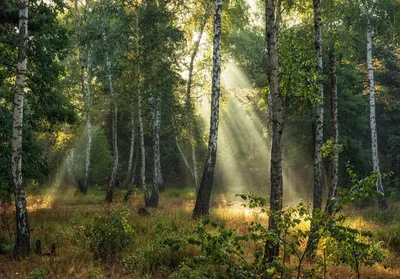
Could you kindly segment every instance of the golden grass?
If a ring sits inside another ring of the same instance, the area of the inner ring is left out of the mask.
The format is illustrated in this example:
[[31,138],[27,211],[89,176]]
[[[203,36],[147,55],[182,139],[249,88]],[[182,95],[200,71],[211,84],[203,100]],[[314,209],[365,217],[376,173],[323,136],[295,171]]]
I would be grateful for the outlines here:
[[[29,273],[40,268],[46,270],[48,279],[71,278],[95,279],[99,278],[166,278],[166,271],[156,270],[148,274],[142,274],[133,270],[127,272],[119,261],[109,264],[94,259],[90,251],[80,246],[76,238],[76,232],[84,222],[95,215],[106,214],[108,210],[116,209],[125,206],[131,209],[130,219],[135,226],[135,241],[132,253],[136,253],[150,245],[155,234],[155,227],[159,218],[173,223],[183,232],[190,234],[196,228],[196,222],[192,220],[191,215],[194,203],[189,194],[184,198],[161,194],[159,209],[149,209],[151,216],[145,217],[137,215],[137,208],[144,206],[141,193],[136,193],[127,204],[122,203],[123,192],[116,191],[115,202],[110,207],[103,202],[104,197],[103,192],[96,191],[85,197],[77,195],[72,189],[61,192],[51,191],[45,195],[29,196],[28,201],[32,244],[38,239],[42,240],[43,252],[47,251],[52,243],[57,243],[57,256],[53,258],[33,255],[27,259],[20,261],[14,261],[10,255],[0,255],[0,278],[25,279]],[[225,223],[228,227],[236,230],[240,233],[246,233],[250,222],[254,220],[267,224],[268,217],[242,206],[242,202],[235,199],[230,200],[225,197],[215,198],[212,204],[212,218]],[[362,268],[362,278],[400,278],[400,260],[392,253],[389,261],[384,264],[378,264],[371,268]],[[348,224],[355,228],[373,231],[383,229],[381,225],[366,220],[356,213],[352,213],[348,220]],[[329,268],[329,278],[355,278],[348,267],[336,266]],[[187,248],[184,255],[194,255],[199,252],[193,248]],[[10,220],[13,220],[13,212],[10,210]],[[7,236],[6,232],[1,232],[2,236]]]

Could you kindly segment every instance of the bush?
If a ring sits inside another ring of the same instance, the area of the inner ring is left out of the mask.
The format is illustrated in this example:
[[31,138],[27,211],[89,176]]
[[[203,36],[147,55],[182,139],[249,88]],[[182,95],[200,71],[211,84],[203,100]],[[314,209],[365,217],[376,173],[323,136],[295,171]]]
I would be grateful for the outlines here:
[[126,209],[124,210],[118,210],[108,213],[107,216],[97,216],[92,219],[86,224],[81,227],[79,236],[85,246],[86,245],[93,253],[95,258],[103,260],[107,262],[114,260],[133,243],[134,237],[134,231],[127,219],[131,213]]
[[25,278],[28,279],[46,279],[46,275],[47,271],[42,268],[38,268],[40,269],[36,269],[29,273],[27,277]]

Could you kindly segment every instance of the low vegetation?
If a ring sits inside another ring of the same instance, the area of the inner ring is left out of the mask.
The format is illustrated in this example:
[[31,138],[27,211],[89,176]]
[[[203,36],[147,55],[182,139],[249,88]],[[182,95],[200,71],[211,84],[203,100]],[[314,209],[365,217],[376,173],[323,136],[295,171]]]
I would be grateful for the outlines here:
[[[140,191],[136,191],[127,203],[122,202],[125,190],[117,190],[114,204],[103,203],[104,191],[95,189],[85,196],[75,196],[73,189],[42,190],[28,196],[30,202],[29,211],[32,231],[31,236],[32,242],[41,241],[43,253],[39,255],[33,254],[24,261],[12,261],[12,242],[6,229],[2,229],[0,240],[1,254],[0,274],[6,278],[185,278],[260,278],[260,270],[265,271],[261,262],[265,239],[270,238],[281,243],[282,255],[266,269],[277,278],[358,278],[385,278],[399,278],[400,270],[397,266],[400,262],[397,255],[400,232],[395,220],[400,213],[396,208],[383,213],[373,208],[361,211],[353,207],[346,208],[343,214],[334,218],[324,215],[318,217],[321,224],[320,246],[314,259],[306,256],[306,245],[311,217],[309,206],[305,203],[281,211],[280,229],[282,233],[279,239],[267,231],[268,218],[267,199],[246,194],[236,198],[215,194],[210,217],[195,222],[190,216],[194,204],[193,192],[188,189],[175,189],[171,188],[161,194],[161,204],[159,209],[147,209],[150,214],[146,216],[139,215],[138,210],[143,206]],[[5,214],[9,217],[9,231],[14,232],[14,222],[11,210]],[[56,244],[56,254],[50,254],[51,246]],[[386,219],[380,214],[388,214]]]

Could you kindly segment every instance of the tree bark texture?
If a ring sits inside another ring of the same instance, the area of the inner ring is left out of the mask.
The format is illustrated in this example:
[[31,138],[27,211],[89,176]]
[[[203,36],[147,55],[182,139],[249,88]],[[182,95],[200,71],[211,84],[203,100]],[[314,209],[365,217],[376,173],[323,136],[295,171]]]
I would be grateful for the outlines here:
[[153,120],[153,187],[152,192],[149,203],[150,207],[158,207],[159,196],[159,192],[162,187],[162,182],[163,184],[162,177],[161,165],[160,146],[160,137],[161,115],[161,98],[159,95],[155,98],[152,98],[153,102],[152,116]]
[[190,61],[189,70],[187,89],[186,96],[186,103],[187,117],[188,127],[190,138],[191,151],[192,159],[192,172],[195,184],[196,191],[198,191],[199,183],[198,184],[197,165],[196,146],[194,132],[196,126],[195,119],[192,118],[193,112],[193,106],[191,100],[191,93],[193,76],[194,64],[200,45],[201,41],[208,18],[209,18],[211,5],[208,4],[205,9],[205,13],[202,19],[198,39],[196,40]]
[[[280,1],[270,0],[266,0],[266,22],[267,58],[267,74],[269,83],[272,109],[271,116],[272,135],[271,152],[270,175],[271,192],[270,193],[270,210],[274,213],[282,209],[283,189],[282,160],[282,144],[283,122],[284,114],[280,87],[279,66],[278,43],[279,23],[277,19],[280,12]],[[271,241],[266,241],[263,263],[272,262],[279,254],[279,244]],[[272,215],[269,219],[268,230],[279,234],[277,226],[277,219]]]
[[90,47],[88,48],[87,61],[87,93],[85,97],[85,104],[86,120],[87,140],[86,157],[85,168],[84,189],[82,189],[82,193],[86,195],[88,188],[88,182],[90,166],[90,161],[92,141],[92,137],[91,116],[91,111],[92,89],[91,83],[92,79],[92,59]]
[[322,26],[321,13],[320,0],[313,0],[314,8],[314,17],[315,39],[315,48],[317,59],[317,72],[319,75],[318,90],[317,95],[318,99],[316,111],[316,125],[314,163],[314,186],[313,209],[322,209],[322,197],[323,193],[322,176],[322,156],[323,134],[323,126],[324,104],[323,79],[322,80],[323,71],[322,32]]
[[[313,216],[317,211],[322,209],[323,187],[323,177],[322,173],[323,169],[322,151],[323,141],[323,127],[324,105],[323,78],[322,79],[323,71],[323,65],[322,32],[322,24],[320,0],[313,0],[314,14],[315,45],[317,61],[317,72],[319,76],[317,98],[316,111],[315,134],[314,164],[314,184],[313,207]],[[311,257],[312,257],[317,246],[316,239],[318,238],[317,234],[318,228],[314,222],[311,222],[310,235],[307,245],[307,248]]]
[[107,189],[106,200],[108,202],[112,202],[113,197],[113,193],[116,175],[117,175],[117,171],[119,158],[117,140],[118,136],[117,135],[117,125],[118,111],[116,99],[116,95],[114,91],[112,77],[112,64],[109,55],[108,48],[107,35],[105,25],[105,19],[103,14],[102,23],[101,21],[102,27],[102,34],[104,45],[105,50],[106,66],[109,88],[111,96],[112,114],[112,141],[113,153],[114,157],[112,171],[110,177],[109,184]]
[[16,210],[16,238],[15,249],[14,251],[17,257],[22,257],[27,256],[30,252],[30,232],[27,208],[26,207],[26,196],[22,176],[22,141],[23,119],[24,97],[24,90],[26,81],[27,65],[27,53],[28,31],[28,10],[29,0],[21,0],[18,2],[19,6],[19,37],[18,46],[17,67],[16,82],[14,94],[13,126],[12,149],[12,174],[14,186],[14,191]]
[[372,37],[372,26],[367,4],[365,0],[363,0],[362,3],[363,8],[367,21],[367,30],[366,34],[367,40],[367,67],[368,71],[369,91],[370,118],[371,142],[373,169],[377,176],[376,188],[379,207],[382,209],[387,209],[388,207],[382,182],[380,170],[380,166],[378,150],[378,144],[376,124],[375,94],[374,74],[373,65],[373,58],[372,50],[373,46]]
[[221,32],[222,0],[214,0],[214,26],[213,49],[213,64],[212,87],[211,113],[210,120],[210,128],[208,149],[202,180],[200,185],[193,214],[193,218],[197,218],[209,214],[210,199],[213,182],[214,171],[216,162],[218,136],[219,118],[220,90],[221,68]]

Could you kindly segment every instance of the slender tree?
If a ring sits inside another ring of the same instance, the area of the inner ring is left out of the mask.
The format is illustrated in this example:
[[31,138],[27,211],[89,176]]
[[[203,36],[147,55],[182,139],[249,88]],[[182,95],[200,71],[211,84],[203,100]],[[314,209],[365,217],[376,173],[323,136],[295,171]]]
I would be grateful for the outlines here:
[[317,72],[320,76],[319,79],[317,96],[318,100],[316,107],[315,142],[314,163],[314,187],[313,210],[320,209],[322,208],[322,197],[323,193],[322,178],[322,156],[323,134],[323,126],[324,104],[323,100],[324,96],[322,74],[323,76],[322,37],[322,26],[321,11],[320,0],[313,0],[314,8],[314,17],[315,39],[315,48],[317,59]]
[[152,107],[153,107],[152,111],[153,129],[153,185],[152,192],[149,203],[149,206],[158,207],[159,196],[159,192],[162,186],[161,160],[160,151],[160,137],[161,115],[161,98],[158,93],[155,99],[152,95],[151,102],[153,103]]
[[212,87],[211,114],[210,119],[210,127],[208,149],[202,180],[199,188],[195,206],[193,213],[193,218],[197,218],[201,216],[209,214],[210,199],[213,182],[214,170],[216,162],[218,136],[219,118],[220,89],[221,67],[221,32],[222,26],[221,22],[222,10],[222,0],[214,0],[214,26],[213,49],[213,64]]
[[326,206],[326,210],[328,214],[332,214],[334,199],[336,198],[336,194],[338,185],[339,165],[339,140],[338,117],[338,97],[337,86],[336,63],[336,57],[333,49],[330,53],[329,61],[330,75],[330,107],[331,117],[332,135],[334,147],[332,159],[332,172],[328,198]]
[[128,168],[126,180],[124,184],[127,184],[131,182],[132,178],[133,161],[135,145],[135,114],[133,108],[132,108],[130,126],[131,130],[130,141],[130,149],[128,163]]
[[388,207],[383,186],[381,177],[378,150],[378,144],[376,124],[375,94],[375,89],[374,74],[372,56],[373,58],[372,50],[373,46],[372,37],[372,27],[368,4],[366,0],[362,0],[362,5],[364,13],[366,18],[367,24],[367,29],[366,33],[367,41],[367,67],[368,71],[369,91],[370,118],[371,141],[373,169],[377,176],[376,186],[378,202],[381,209],[387,209]]
[[85,173],[84,180],[83,184],[79,183],[82,187],[80,187],[81,193],[86,194],[88,187],[88,183],[90,164],[90,157],[92,140],[91,121],[91,72],[92,66],[91,49],[88,43],[87,58],[87,93],[85,90],[85,75],[83,53],[83,45],[81,41],[81,27],[82,23],[79,15],[79,11],[78,0],[75,0],[75,6],[77,35],[78,53],[80,67],[81,73],[81,90],[83,98],[84,104],[84,109],[86,117],[86,122],[85,122],[87,134],[87,140],[85,166]]
[[[313,216],[322,209],[323,187],[322,175],[323,165],[322,155],[323,135],[324,98],[323,83],[322,74],[323,76],[323,65],[322,32],[322,28],[321,9],[320,0],[313,0],[314,14],[315,49],[317,60],[317,72],[319,76],[317,96],[318,98],[316,106],[315,138],[314,161],[314,183],[313,206]],[[311,224],[311,233],[307,244],[307,248],[311,256],[313,256],[317,243],[316,243],[318,227],[313,221]]]
[[84,187],[81,192],[86,195],[88,188],[88,181],[90,165],[90,161],[92,141],[92,137],[91,116],[91,110],[92,88],[91,84],[92,80],[92,56],[90,46],[88,46],[87,63],[87,92],[84,96],[85,106],[86,119],[87,141],[86,153],[85,170]]
[[102,36],[104,44],[105,51],[106,65],[107,76],[109,88],[111,96],[112,116],[112,139],[113,153],[114,157],[112,170],[107,191],[105,200],[108,202],[112,202],[114,186],[117,172],[119,157],[117,141],[118,136],[117,133],[117,127],[118,109],[116,100],[116,96],[113,85],[112,72],[112,64],[110,58],[108,49],[109,49],[105,24],[105,16],[103,12],[101,23],[102,32]]
[[17,67],[16,82],[14,94],[13,128],[12,147],[12,174],[14,185],[14,191],[16,210],[16,233],[15,254],[19,257],[27,256],[30,252],[30,232],[27,208],[26,207],[26,196],[22,178],[22,139],[24,96],[25,83],[27,70],[27,53],[28,31],[28,10],[29,0],[19,0],[19,37],[18,46]]
[[[265,12],[266,22],[267,58],[267,75],[269,83],[271,106],[272,106],[271,117],[272,134],[271,153],[270,176],[271,191],[270,194],[270,209],[273,213],[282,209],[283,189],[282,162],[282,140],[284,113],[282,101],[282,96],[280,87],[279,66],[278,43],[279,25],[279,21],[281,6],[281,1],[271,0],[266,0],[266,8]],[[270,262],[279,255],[279,244],[272,241],[266,241],[263,262],[265,263]],[[269,219],[268,230],[278,234],[277,223],[276,217],[272,215]]]
[[194,131],[196,126],[195,121],[192,116],[193,112],[193,106],[191,100],[191,95],[193,79],[194,63],[199,50],[201,41],[207,21],[210,15],[211,8],[211,4],[207,2],[204,15],[203,15],[201,23],[198,37],[194,44],[193,52],[192,52],[189,66],[188,79],[186,94],[186,108],[188,127],[190,138],[191,149],[192,159],[192,172],[194,179],[196,191],[198,191],[199,183],[198,184],[197,165],[196,147],[195,140]]

